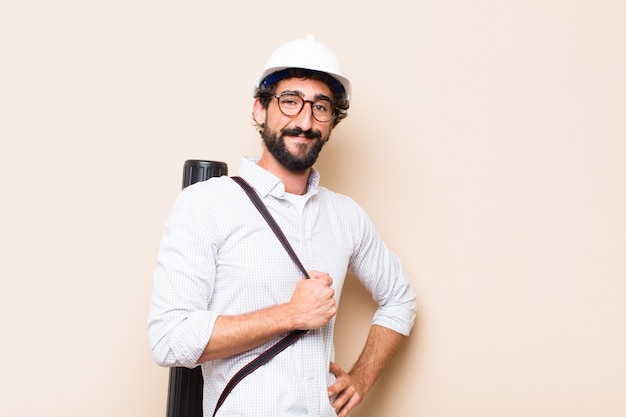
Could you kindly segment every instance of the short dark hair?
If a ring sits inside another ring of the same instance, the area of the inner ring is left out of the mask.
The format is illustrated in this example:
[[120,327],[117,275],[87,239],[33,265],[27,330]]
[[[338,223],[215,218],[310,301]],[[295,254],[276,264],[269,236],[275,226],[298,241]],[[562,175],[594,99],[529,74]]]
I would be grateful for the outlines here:
[[298,68],[289,68],[269,75],[262,81],[256,90],[254,97],[259,99],[264,108],[268,107],[271,100],[276,93],[277,85],[279,81],[292,78],[309,79],[320,81],[325,83],[330,89],[333,95],[333,104],[337,110],[333,122],[333,127],[346,117],[349,106],[349,102],[346,97],[346,93],[342,84],[330,75],[324,72]]

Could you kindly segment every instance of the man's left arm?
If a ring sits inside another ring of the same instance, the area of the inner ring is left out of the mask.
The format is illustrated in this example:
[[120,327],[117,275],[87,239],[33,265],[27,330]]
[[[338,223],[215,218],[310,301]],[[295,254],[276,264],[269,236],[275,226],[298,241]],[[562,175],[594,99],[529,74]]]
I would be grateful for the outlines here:
[[345,372],[335,363],[330,363],[330,370],[336,377],[336,381],[329,389],[329,397],[336,397],[332,405],[339,417],[346,417],[349,411],[361,402],[396,352],[404,338],[402,334],[388,328],[378,325],[373,325],[370,330],[363,350],[350,372]]

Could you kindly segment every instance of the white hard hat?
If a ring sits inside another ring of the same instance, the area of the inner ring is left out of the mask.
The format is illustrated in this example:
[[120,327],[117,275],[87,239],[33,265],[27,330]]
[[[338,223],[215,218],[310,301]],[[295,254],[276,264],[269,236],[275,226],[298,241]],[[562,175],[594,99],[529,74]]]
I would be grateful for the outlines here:
[[345,90],[346,98],[349,101],[351,94],[351,87],[350,82],[345,76],[337,58],[331,50],[323,44],[315,40],[314,35],[309,35],[304,39],[299,39],[283,44],[274,51],[267,61],[263,71],[256,83],[256,88],[259,88],[268,75],[283,70],[290,68],[298,68],[312,70],[327,73],[338,81]]

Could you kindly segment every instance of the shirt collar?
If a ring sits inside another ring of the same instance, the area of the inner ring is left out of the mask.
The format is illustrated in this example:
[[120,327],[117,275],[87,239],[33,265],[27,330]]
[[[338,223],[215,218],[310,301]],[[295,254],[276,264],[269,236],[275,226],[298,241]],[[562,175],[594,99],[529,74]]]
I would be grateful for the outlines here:
[[[242,157],[238,171],[238,175],[247,181],[257,192],[262,198],[271,195],[278,197],[284,197],[285,191],[284,185],[278,177],[256,164],[261,159],[258,157]],[[318,190],[320,175],[317,170],[312,169],[308,180],[307,189],[307,194],[315,194]]]

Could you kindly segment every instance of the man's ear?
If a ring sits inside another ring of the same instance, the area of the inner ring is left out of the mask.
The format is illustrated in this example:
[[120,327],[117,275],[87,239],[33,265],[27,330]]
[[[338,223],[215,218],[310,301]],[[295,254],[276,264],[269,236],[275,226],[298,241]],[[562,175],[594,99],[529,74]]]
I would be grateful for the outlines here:
[[265,123],[267,110],[261,103],[259,98],[256,98],[253,105],[253,116],[256,123],[260,126],[264,125]]

